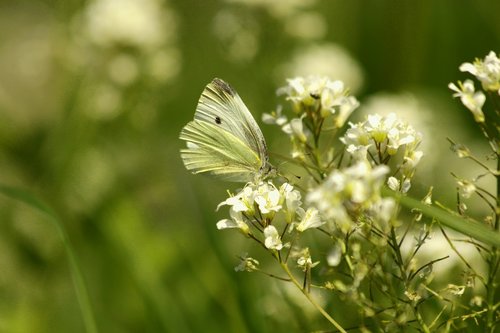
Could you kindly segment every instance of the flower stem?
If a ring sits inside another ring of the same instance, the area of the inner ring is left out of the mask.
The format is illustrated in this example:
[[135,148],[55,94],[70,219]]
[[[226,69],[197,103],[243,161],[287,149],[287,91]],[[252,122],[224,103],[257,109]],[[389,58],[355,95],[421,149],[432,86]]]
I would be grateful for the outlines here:
[[[488,263],[489,269],[487,283],[486,287],[487,291],[487,296],[486,294],[488,308],[486,325],[489,332],[494,332],[496,327],[495,318],[495,295],[497,284],[496,280],[499,264],[499,252],[497,246],[491,246],[491,254]],[[500,171],[500,155],[497,154],[497,172],[496,178],[497,184],[497,197],[496,204],[494,228],[494,232],[498,233],[500,230],[500,204],[498,198],[500,198],[500,176],[498,175],[498,171]]]
[[282,268],[290,278],[292,282],[304,295],[315,308],[334,326],[338,331],[343,333],[347,333],[344,328],[327,313],[317,302],[308,291],[307,289],[302,287],[302,286],[291,272],[287,264],[285,263],[280,263]]

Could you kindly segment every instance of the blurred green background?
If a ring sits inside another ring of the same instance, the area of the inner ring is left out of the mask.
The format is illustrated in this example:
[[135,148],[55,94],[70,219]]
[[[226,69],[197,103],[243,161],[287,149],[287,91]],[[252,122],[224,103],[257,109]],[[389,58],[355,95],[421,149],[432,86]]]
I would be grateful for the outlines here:
[[[192,118],[201,89],[214,77],[223,78],[235,87],[260,124],[260,114],[273,110],[282,100],[274,93],[292,75],[325,74],[345,81],[364,106],[359,113],[377,110],[400,110],[424,135],[426,160],[418,176],[423,189],[432,184],[444,199],[454,196],[449,159],[445,136],[466,141],[481,151],[485,145],[473,141],[480,135],[470,124],[473,118],[452,98],[446,84],[467,77],[457,70],[461,63],[500,49],[500,2],[465,0],[422,1],[208,0],[44,0],[2,1],[0,7],[0,183],[29,191],[53,209],[61,220],[77,254],[100,332],[301,332],[329,327],[296,293],[263,275],[234,272],[238,254],[248,251],[258,257],[260,253],[235,232],[218,232],[214,224],[228,213],[224,210],[215,213],[216,206],[236,184],[225,184],[205,177],[190,175],[183,167],[178,152],[182,145],[177,133]],[[54,226],[31,206],[1,196],[0,209],[0,332],[85,332],[63,244]],[[273,126],[261,126],[272,150],[287,152],[286,143]],[[466,177],[469,167],[456,164],[454,171]]]

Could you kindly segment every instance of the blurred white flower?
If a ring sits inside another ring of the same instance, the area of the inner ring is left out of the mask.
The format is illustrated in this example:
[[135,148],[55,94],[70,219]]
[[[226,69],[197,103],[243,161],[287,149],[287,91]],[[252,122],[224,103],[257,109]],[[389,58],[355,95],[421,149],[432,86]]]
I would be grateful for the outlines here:
[[181,62],[182,57],[179,50],[175,47],[166,47],[158,50],[149,54],[148,59],[147,68],[150,76],[159,82],[164,82],[169,81],[176,77],[180,73],[181,69],[182,61]]
[[335,80],[340,80],[346,84],[352,92],[358,92],[363,84],[363,72],[359,64],[345,49],[338,45],[334,44],[320,44],[306,48],[302,48],[293,55],[291,60],[282,67],[278,69],[277,77],[280,82],[287,77],[305,76],[310,75],[325,76]]
[[109,76],[117,84],[125,86],[131,84],[137,77],[139,73],[138,65],[135,58],[129,55],[125,54],[121,54],[112,59],[108,67]]
[[128,45],[133,47],[150,49],[158,47],[165,42],[166,38],[170,37],[173,32],[172,30],[175,26],[174,19],[170,12],[164,11],[158,0],[93,0],[89,4],[84,13],[84,32],[92,42],[103,47],[108,47],[114,45]]
[[340,245],[336,242],[334,245],[328,252],[326,259],[329,266],[334,267],[338,266],[340,264],[342,257],[342,249]]
[[407,177],[412,177],[415,170],[420,161],[423,156],[423,152],[421,151],[416,151],[412,149],[409,149],[405,151],[405,153],[404,160],[401,169],[402,174]]
[[327,31],[328,26],[326,21],[324,17],[320,14],[315,12],[303,12],[301,11],[294,15],[288,17],[285,22],[285,31],[290,35],[297,38],[306,39],[318,39],[324,37]]
[[486,97],[482,91],[476,92],[473,81],[467,80],[462,83],[458,81],[458,86],[451,82],[448,86],[451,90],[455,91],[452,97],[459,97],[463,105],[472,112],[473,115],[476,122],[481,123],[485,121],[484,112],[483,114],[482,108],[485,102]]
[[387,183],[388,187],[392,190],[395,191],[399,191],[400,187],[400,181],[395,177],[392,176],[388,178]]
[[266,248],[273,250],[277,250],[278,251],[282,249],[283,247],[280,237],[280,236],[277,230],[274,226],[270,225],[264,229],[264,235],[265,239],[264,243]]
[[319,261],[313,263],[310,253],[309,249],[306,247],[294,255],[294,256],[298,256],[297,263],[298,267],[304,272],[318,265]]
[[297,212],[297,215],[301,218],[300,222],[296,225],[296,229],[300,232],[302,232],[308,229],[315,228],[317,228],[321,226],[327,222],[321,220],[318,210],[314,208],[308,208],[305,212],[303,208],[299,208]]
[[177,32],[177,18],[174,12],[161,0],[89,0],[80,14],[76,15],[73,21],[73,39],[75,43],[70,55],[71,66],[83,66],[90,62],[97,73],[105,73],[112,82],[119,86],[126,86],[132,84],[140,77],[147,77],[159,82],[163,82],[173,79],[179,72],[181,68],[181,56],[176,44]]
[[86,115],[96,120],[110,120],[118,116],[121,111],[122,96],[119,89],[117,89],[113,84],[99,84],[86,91],[85,102],[89,104],[83,110]]
[[65,198],[67,205],[73,209],[84,212],[93,210],[105,200],[106,196],[113,187],[117,177],[113,162],[108,152],[93,148],[89,149],[76,155],[74,160],[69,166],[68,179],[65,179],[63,192],[67,194]]
[[[371,208],[382,200],[380,193],[381,187],[385,182],[385,178],[390,169],[384,165],[372,167],[368,160],[360,161],[348,168],[341,170],[335,170],[317,187],[310,192],[307,196],[307,201],[319,210],[319,211],[327,220],[332,221],[345,232],[355,223],[351,216],[356,216],[363,212],[369,214]],[[383,209],[379,209],[379,213],[384,213],[383,220],[388,214],[389,204],[384,204]],[[372,215],[373,218],[378,219],[378,216]]]
[[299,13],[304,9],[311,6],[317,2],[316,0],[275,0],[271,1],[267,0],[224,0],[228,3],[232,3],[245,5],[249,7],[255,7],[262,8],[266,10],[275,17],[280,19],[294,14]]
[[446,233],[450,239],[462,239],[465,241],[454,241],[453,244],[456,250],[451,248],[446,238],[439,232],[432,232],[425,242],[423,246],[419,246],[419,236],[415,234],[413,238],[409,235],[406,241],[402,243],[402,251],[404,256],[413,255],[416,247],[418,248],[413,265],[417,268],[439,257],[449,257],[431,266],[436,280],[450,282],[450,276],[456,276],[457,266],[463,265],[462,258],[468,262],[478,274],[483,274],[487,270],[484,262],[481,258],[481,254],[474,245],[464,239],[463,235],[457,233],[451,230],[447,230]]
[[267,124],[282,126],[286,124],[288,120],[286,116],[282,114],[282,108],[283,107],[279,106],[276,111],[272,111],[271,113],[263,113],[262,117],[262,121]]
[[247,62],[253,59],[256,55],[259,49],[259,27],[255,21],[250,17],[238,15],[237,12],[226,9],[217,13],[213,22],[213,30],[216,37],[219,38],[223,45],[222,49],[229,60],[237,62]]
[[470,198],[473,193],[476,192],[476,186],[473,182],[463,179],[457,181],[457,185],[459,192],[460,196],[465,199],[466,199]]
[[468,72],[476,77],[482,84],[483,89],[487,91],[491,91],[495,92],[500,95],[500,60],[494,51],[490,51],[490,52],[483,60],[477,59],[472,63],[464,63],[459,67],[460,71],[464,72]]

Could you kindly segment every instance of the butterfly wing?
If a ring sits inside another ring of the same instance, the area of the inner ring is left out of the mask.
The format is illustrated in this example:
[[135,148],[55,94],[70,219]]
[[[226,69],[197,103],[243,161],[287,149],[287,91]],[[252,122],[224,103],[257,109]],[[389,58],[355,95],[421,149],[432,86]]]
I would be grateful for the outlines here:
[[257,171],[261,167],[262,162],[257,154],[240,139],[228,131],[222,130],[217,126],[206,122],[195,119],[187,124],[181,131],[180,138],[188,142],[188,148],[181,150],[181,157],[187,169],[195,173],[209,173],[222,179],[230,181],[249,181],[253,179]]
[[255,175],[266,172],[270,169],[265,141],[261,131],[251,114],[237,93],[224,81],[216,78],[206,86],[199,100],[193,121],[187,124],[181,131],[180,139],[185,140],[189,146],[181,151],[181,156],[187,169],[195,173],[209,173],[223,179],[231,181],[249,181],[254,179]]
[[215,78],[206,87],[202,93],[198,103],[194,118],[199,120],[218,125],[222,129],[233,134],[251,149],[257,153],[262,161],[267,163],[268,158],[265,140],[259,127],[252,115],[235,90],[228,84],[221,79]]

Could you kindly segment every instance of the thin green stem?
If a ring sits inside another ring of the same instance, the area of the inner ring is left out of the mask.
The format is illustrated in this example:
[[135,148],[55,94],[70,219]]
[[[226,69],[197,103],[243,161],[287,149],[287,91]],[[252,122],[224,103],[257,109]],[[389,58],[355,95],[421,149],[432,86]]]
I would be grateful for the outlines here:
[[295,277],[291,272],[287,264],[285,263],[280,263],[282,268],[290,278],[293,284],[298,288],[315,308],[334,326],[338,331],[343,333],[347,333],[345,329],[326,312],[317,302],[308,291],[308,290],[302,287],[301,283],[299,283]]
[[[488,261],[488,276],[486,288],[487,290],[487,304],[488,308],[487,315],[487,322],[486,322],[488,330],[493,333],[495,330],[496,325],[495,316],[496,309],[495,308],[495,295],[497,287],[496,279],[498,270],[499,262],[499,253],[497,246],[491,246],[491,253],[490,257]],[[500,224],[500,205],[498,199],[500,196],[500,176],[496,175],[497,187],[497,195],[495,215],[494,230],[495,234],[499,232]],[[500,172],[500,155],[497,154],[497,173]]]

